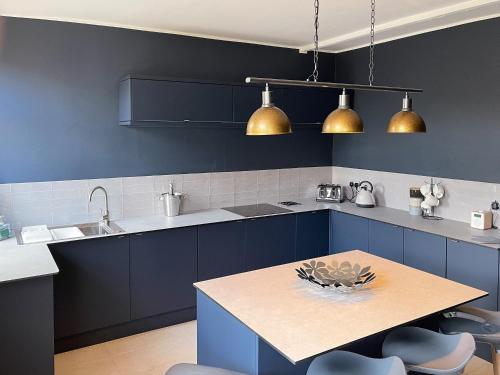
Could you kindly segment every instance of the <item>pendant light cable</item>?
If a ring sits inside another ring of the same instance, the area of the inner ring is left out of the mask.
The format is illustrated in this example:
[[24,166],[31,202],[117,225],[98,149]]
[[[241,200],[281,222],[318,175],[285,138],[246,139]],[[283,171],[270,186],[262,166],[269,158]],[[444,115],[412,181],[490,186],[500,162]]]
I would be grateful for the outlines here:
[[319,0],[314,0],[314,13],[315,11],[314,20],[314,27],[315,31],[313,39],[314,43],[313,62],[314,60],[314,69],[311,75],[310,74],[306,81],[314,80],[312,81],[317,82],[319,75],[318,69],[319,61],[319,39],[318,35],[319,23]]
[[370,35],[369,58],[369,85],[371,86],[373,85],[374,77],[374,52],[375,46],[374,48],[375,30],[375,0],[371,0],[371,10],[370,31]]

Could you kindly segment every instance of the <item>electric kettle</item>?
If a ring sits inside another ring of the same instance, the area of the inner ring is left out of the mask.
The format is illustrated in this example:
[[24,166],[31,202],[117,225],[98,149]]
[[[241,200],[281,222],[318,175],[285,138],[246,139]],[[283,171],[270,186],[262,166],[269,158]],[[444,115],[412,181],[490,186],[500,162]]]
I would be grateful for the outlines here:
[[375,207],[375,199],[373,193],[373,185],[368,180],[360,182],[358,187],[356,196],[355,203],[358,207],[369,208]]

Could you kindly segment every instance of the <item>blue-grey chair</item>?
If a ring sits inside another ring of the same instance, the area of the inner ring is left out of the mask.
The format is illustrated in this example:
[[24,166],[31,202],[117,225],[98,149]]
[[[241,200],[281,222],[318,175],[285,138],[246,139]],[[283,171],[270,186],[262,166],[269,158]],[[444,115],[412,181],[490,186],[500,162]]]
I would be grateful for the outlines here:
[[164,375],[246,375],[239,372],[237,372],[218,368],[192,364],[183,363],[181,364],[177,364],[170,368]]
[[408,371],[413,371],[426,374],[445,375],[455,375],[463,373],[465,367],[472,357],[475,351],[475,342],[473,337],[468,333],[464,333],[453,335],[448,335],[417,327],[401,327],[395,329],[387,335],[384,341],[382,351],[384,357],[397,356],[403,361]]
[[500,375],[500,312],[487,310],[475,307],[465,305],[457,308],[456,310],[447,312],[443,314],[444,318],[440,322],[440,331],[447,334],[455,334],[465,332],[470,333],[474,338],[478,342],[489,344],[491,348],[491,357],[493,365],[493,374]]
[[344,351],[332,351],[317,357],[312,361],[307,371],[307,375],[384,375],[406,375],[405,367],[402,361],[396,357],[379,359],[366,357],[355,353]]

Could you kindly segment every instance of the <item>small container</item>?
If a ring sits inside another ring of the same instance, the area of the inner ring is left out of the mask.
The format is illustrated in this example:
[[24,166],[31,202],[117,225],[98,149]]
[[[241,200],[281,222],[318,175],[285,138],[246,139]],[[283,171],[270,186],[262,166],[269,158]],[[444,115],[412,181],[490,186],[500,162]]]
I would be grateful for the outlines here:
[[2,216],[0,216],[0,240],[4,240],[10,238],[12,234],[10,226],[11,225],[4,222],[4,217]]
[[164,213],[165,216],[171,217],[179,215],[182,201],[182,193],[175,192],[175,193],[162,193],[159,199],[163,201]]
[[421,204],[423,201],[423,197],[421,193],[420,188],[416,187],[411,187],[409,191],[410,198],[409,201],[409,214],[415,216],[420,216],[422,215],[422,211]]

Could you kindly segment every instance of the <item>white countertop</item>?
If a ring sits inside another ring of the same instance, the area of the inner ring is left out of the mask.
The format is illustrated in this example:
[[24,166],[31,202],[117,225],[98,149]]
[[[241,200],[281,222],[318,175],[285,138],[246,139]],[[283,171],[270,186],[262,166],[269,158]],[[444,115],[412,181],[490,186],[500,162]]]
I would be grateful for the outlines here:
[[[500,230],[490,230],[484,231],[472,229],[468,223],[449,220],[433,221],[410,215],[405,211],[383,207],[367,208],[360,208],[350,203],[333,204],[317,202],[313,199],[303,199],[298,201],[300,205],[286,207],[294,213],[306,212],[318,210],[329,209],[413,229],[422,231],[458,240],[477,244],[494,249],[499,249],[500,245],[494,244],[481,244],[472,240],[472,236],[479,236],[484,235],[500,237]],[[27,245],[18,245],[15,238],[0,242],[0,283],[28,278],[54,274],[59,272],[46,243]],[[237,220],[243,220],[248,218],[220,209],[210,209],[201,211],[186,213],[175,217],[151,216],[132,218],[117,220],[116,223],[125,231],[115,235],[120,235],[143,232],[176,228]],[[53,241],[49,243],[83,240],[94,237],[84,237],[62,241]],[[276,205],[275,202],[268,203]]]

